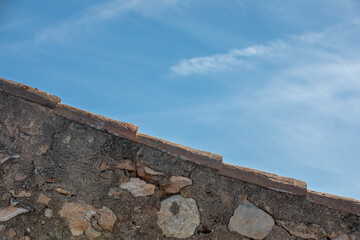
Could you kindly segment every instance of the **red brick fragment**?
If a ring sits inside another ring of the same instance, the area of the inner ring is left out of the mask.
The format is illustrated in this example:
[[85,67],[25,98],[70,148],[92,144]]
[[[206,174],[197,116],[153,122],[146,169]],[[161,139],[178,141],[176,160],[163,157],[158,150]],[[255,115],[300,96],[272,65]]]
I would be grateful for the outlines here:
[[63,181],[60,179],[46,179],[46,182],[49,183],[60,183]]

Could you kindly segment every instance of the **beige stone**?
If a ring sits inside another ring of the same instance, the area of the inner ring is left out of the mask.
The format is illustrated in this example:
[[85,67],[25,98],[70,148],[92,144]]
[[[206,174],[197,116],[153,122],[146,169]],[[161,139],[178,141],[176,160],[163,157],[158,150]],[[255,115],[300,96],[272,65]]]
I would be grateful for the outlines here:
[[105,206],[104,206],[100,209],[96,211],[100,214],[99,220],[98,218],[98,223],[104,230],[109,231],[111,232],[117,219],[116,215],[114,214],[112,210]]
[[92,218],[97,216],[98,215],[96,211],[94,210],[90,210],[88,211],[87,211],[85,215],[85,219],[88,221],[91,221]]
[[122,161],[118,163],[115,167],[115,168],[125,170],[134,171],[136,170],[136,166],[135,162],[128,160],[124,160],[126,161]]
[[150,168],[145,166],[144,169],[145,173],[151,175],[155,176],[160,175],[162,176],[164,174],[162,172],[158,172],[153,170],[153,169]]
[[340,235],[332,239],[333,240],[349,240],[348,236],[345,234],[341,234],[343,235]]
[[158,226],[162,229],[163,234],[167,237],[182,238],[186,238],[190,237],[194,234],[195,230],[200,224],[200,216],[198,208],[195,199],[191,198],[184,198],[179,195],[175,195],[162,201],[160,210],[157,214],[158,218],[157,222]]
[[108,196],[116,198],[120,198],[119,197],[121,193],[120,191],[124,191],[117,188],[110,188],[108,192]]
[[14,229],[12,228],[10,228],[8,234],[9,239],[11,239],[15,237],[16,235],[16,233]]
[[170,182],[171,183],[164,188],[167,193],[177,193],[183,188],[187,186],[192,185],[192,181],[190,178],[179,176],[173,176],[169,178]]
[[319,239],[325,236],[325,230],[318,225],[314,224],[309,225],[302,223],[287,222],[285,221],[277,220],[276,223],[280,226],[287,230],[290,234],[296,237],[298,237],[306,239]]
[[272,217],[268,214],[254,205],[250,201],[245,200],[236,208],[233,215],[230,219],[228,226],[229,230],[244,236],[255,239],[263,239],[270,234],[272,230],[274,225],[274,221]]
[[87,228],[91,227],[91,222],[86,220],[86,215],[87,211],[94,210],[95,208],[89,205],[83,205],[75,203],[65,203],[59,212],[60,216],[67,218],[69,225],[70,230],[73,236],[78,236],[82,235]]
[[71,140],[71,135],[68,135],[64,137],[62,141],[64,144],[69,144]]
[[91,238],[96,238],[101,236],[101,232],[96,231],[96,230],[91,227],[87,228],[85,231],[85,235]]
[[2,225],[4,224],[0,225],[0,232],[4,232],[2,231],[6,230],[6,225]]
[[143,178],[147,179],[151,178],[151,175],[146,174],[145,171],[144,167],[142,166],[141,166],[137,168],[137,176]]
[[155,189],[155,185],[146,183],[145,181],[141,180],[138,178],[130,178],[129,182],[124,183],[120,185],[120,188],[123,189],[128,190],[134,197],[147,196],[151,195],[154,193]]
[[8,221],[9,220],[21,214],[29,212],[29,210],[23,208],[19,208],[12,206],[7,206],[7,207],[0,209],[0,222]]
[[40,156],[41,155],[45,154],[49,148],[51,146],[47,145],[43,145],[39,147],[36,153],[36,154]]
[[46,209],[44,215],[46,216],[44,217],[51,218],[53,217],[53,211],[50,209]]
[[49,201],[51,201],[51,198],[50,198],[45,195],[41,193],[38,198],[37,202],[45,205],[48,205]]
[[[112,210],[104,206],[100,209],[97,209],[91,205],[82,204],[74,203],[65,203],[59,212],[60,216],[64,217],[68,220],[70,229],[73,236],[79,236],[85,233],[94,235],[98,234],[91,229],[89,231],[88,228],[93,228],[92,224],[94,220],[94,224],[98,226],[105,231],[112,231],[112,230],[117,218],[116,215],[112,211]],[[96,216],[99,218],[92,218]]]
[[15,190],[9,190],[9,191],[12,195],[14,197],[21,197],[19,198],[24,197],[31,197],[32,193],[31,192],[27,192],[23,190],[21,191],[17,194],[16,194]]
[[27,178],[27,176],[17,173],[16,175],[15,173],[14,180],[15,181],[22,181]]
[[72,194],[68,191],[60,188],[56,188],[53,190],[61,194],[66,195],[70,195]]
[[84,230],[79,229],[81,230],[76,229],[73,225],[72,227],[70,227],[71,234],[74,236],[81,236],[84,232]]
[[153,176],[163,176],[163,174],[162,172],[158,172],[148,167],[139,165],[137,169],[137,174],[139,177],[144,178],[147,180],[148,180],[152,179],[153,181]]

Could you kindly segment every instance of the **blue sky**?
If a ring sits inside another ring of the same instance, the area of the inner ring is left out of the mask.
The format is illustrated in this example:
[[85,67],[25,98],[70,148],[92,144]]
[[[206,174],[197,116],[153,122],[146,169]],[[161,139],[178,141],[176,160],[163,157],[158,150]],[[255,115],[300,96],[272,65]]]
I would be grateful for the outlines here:
[[266,171],[307,181],[309,189],[360,199],[360,2],[356,0],[301,1],[285,0],[262,1],[246,0],[98,0],[54,1],[2,0],[0,4],[0,76],[9,79],[33,86],[61,97],[64,103],[119,120],[137,124],[141,132],[196,148],[222,154],[225,162]]

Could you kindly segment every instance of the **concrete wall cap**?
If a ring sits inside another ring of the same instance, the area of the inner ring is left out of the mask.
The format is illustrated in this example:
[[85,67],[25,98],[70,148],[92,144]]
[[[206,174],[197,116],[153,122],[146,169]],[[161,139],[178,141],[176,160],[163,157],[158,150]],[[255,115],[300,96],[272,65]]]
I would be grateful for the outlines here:
[[51,108],[55,108],[56,105],[61,102],[61,99],[58,97],[37,89],[23,84],[2,78],[0,78],[0,91],[2,91],[16,96],[25,99],[42,105]]
[[328,207],[333,209],[352,214],[359,216],[360,216],[360,201],[355,199],[344,197],[334,195],[325,193],[318,192],[310,190],[309,189],[307,196],[307,200],[314,203]]
[[116,136],[127,138],[131,140],[135,140],[137,131],[138,130],[138,126],[128,123],[115,120],[99,115],[89,112],[70,106],[63,104],[58,104],[54,110],[54,113],[67,119],[69,119],[74,121],[97,129],[103,131],[110,133]]
[[137,142],[154,148],[170,154],[178,157],[181,159],[187,160],[203,166],[208,167],[215,169],[219,168],[222,162],[222,156],[218,154],[213,153],[199,150],[188,147],[168,141],[140,133],[137,133],[136,140]]
[[237,166],[229,164],[223,163],[219,170],[219,174],[225,176],[240,180],[246,182],[259,186],[277,191],[283,192],[295,195],[304,196],[307,194],[307,184],[303,181],[291,178],[285,177],[270,173],[253,169]]

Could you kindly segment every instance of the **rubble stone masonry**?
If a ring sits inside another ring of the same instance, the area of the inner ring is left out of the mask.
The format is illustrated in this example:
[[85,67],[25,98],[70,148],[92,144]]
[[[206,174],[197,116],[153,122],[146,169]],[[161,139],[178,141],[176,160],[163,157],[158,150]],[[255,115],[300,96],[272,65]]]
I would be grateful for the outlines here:
[[360,201],[308,190],[305,182],[264,172],[223,163],[220,155],[193,149],[139,133],[137,126],[110,119],[62,104],[58,97],[27,86],[0,78],[0,239],[44,240],[57,239],[124,239],[130,240],[183,239],[217,239],[221,240],[244,239],[264,239],[268,240],[309,239],[360,240]]

